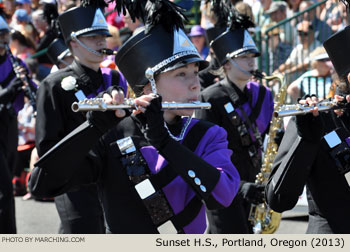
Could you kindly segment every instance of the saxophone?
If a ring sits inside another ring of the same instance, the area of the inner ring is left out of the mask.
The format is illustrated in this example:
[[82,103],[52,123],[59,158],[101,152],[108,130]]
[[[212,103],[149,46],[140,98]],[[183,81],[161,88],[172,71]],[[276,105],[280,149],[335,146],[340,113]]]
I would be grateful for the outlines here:
[[[248,220],[252,223],[253,227],[254,234],[271,234],[275,232],[279,226],[281,218],[281,213],[276,212],[269,208],[266,202],[256,205],[252,204]],[[264,155],[262,167],[260,173],[256,177],[255,183],[261,185],[266,185],[270,174],[272,169],[272,165],[276,155],[278,147],[274,140],[275,137],[278,131],[282,126],[283,118],[272,117],[270,124],[269,133],[269,137],[267,141],[266,149]],[[275,96],[274,111],[278,111],[284,103],[287,92],[287,86],[285,80],[285,76],[281,74],[270,76],[263,76],[264,79],[269,80],[277,79],[281,82],[281,87],[279,91]]]

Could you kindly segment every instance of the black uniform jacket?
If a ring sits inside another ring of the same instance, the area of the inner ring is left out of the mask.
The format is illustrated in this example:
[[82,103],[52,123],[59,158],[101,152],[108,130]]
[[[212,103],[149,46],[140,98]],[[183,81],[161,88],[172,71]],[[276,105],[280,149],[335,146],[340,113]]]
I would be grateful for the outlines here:
[[[234,155],[231,156],[231,160],[238,170],[241,178],[241,183],[248,181],[253,182],[257,173],[259,172],[258,168],[254,167],[250,161],[250,158],[247,147],[242,146],[240,137],[237,133],[237,128],[232,123],[225,109],[225,104],[232,101],[231,100],[221,83],[229,81],[225,78],[219,82],[203,90],[201,94],[201,100],[204,102],[210,102],[213,107],[209,110],[200,110],[196,111],[196,117],[205,120],[207,120],[224,128],[228,134],[229,149],[233,151]],[[258,119],[265,119],[258,127],[263,138],[266,133],[267,133],[273,110],[273,102],[271,92],[267,91],[265,95],[265,100],[258,114]],[[245,110],[245,107],[249,102],[250,97],[253,96],[257,97],[258,89],[256,85],[250,85],[251,89],[245,88],[244,92],[238,89],[235,85],[231,83],[239,97],[239,103]],[[245,121],[243,116],[241,120]]]
[[[350,221],[349,217],[350,209],[350,187],[347,182],[345,176],[339,173],[334,161],[327,150],[322,147],[321,142],[314,143],[306,141],[298,135],[296,125],[294,119],[291,119],[278,151],[266,189],[267,201],[271,208],[279,213],[293,208],[302,192],[305,184],[307,188],[307,197],[309,209],[309,224],[307,233],[350,233]],[[345,125],[341,120],[337,118],[333,112],[327,113],[320,113],[324,122],[326,132],[330,132],[337,127],[344,127]]]
[[[47,151],[77,127],[86,120],[85,113],[81,112],[73,112],[71,108],[72,103],[78,101],[75,94],[78,90],[83,91],[86,97],[92,93],[95,97],[98,93],[100,88],[105,85],[101,71],[96,72],[74,61],[72,64],[77,64],[91,78],[91,83],[87,83],[78,79],[78,76],[69,66],[51,74],[42,81],[37,93],[37,114],[36,127],[35,131],[36,145],[39,157],[43,156]],[[102,211],[97,195],[97,191],[95,186],[88,186],[90,187],[81,188],[79,192],[72,193],[71,198],[76,200],[80,203],[75,204],[73,208],[77,210],[75,214],[78,218],[82,215],[83,217],[100,215]],[[78,87],[71,90],[64,90],[62,87],[62,80],[69,75],[77,79]],[[118,71],[112,70],[112,84],[117,85],[119,78]],[[74,159],[75,155],[81,150],[77,149],[67,155],[70,159]],[[61,204],[56,206],[62,211],[69,209]],[[61,161],[57,169],[60,171],[66,165]]]
[[[105,214],[108,231],[114,233],[158,233],[149,215],[127,174],[126,167],[123,162],[122,155],[115,140],[131,136],[137,150],[144,146],[147,150],[148,156],[143,153],[149,167],[152,167],[163,158],[158,155],[163,156],[169,165],[164,167],[159,174],[167,175],[162,179],[170,180],[170,184],[179,186],[167,192],[163,189],[168,199],[172,199],[174,204],[182,208],[188,204],[187,198],[194,196],[205,202],[209,208],[214,208],[226,206],[230,204],[239,187],[239,176],[229,159],[224,130],[205,121],[205,131],[202,124],[197,123],[192,127],[201,126],[188,131],[200,137],[209,130],[210,140],[201,138],[200,148],[196,148],[196,154],[181,144],[172,139],[157,153],[151,145],[147,142],[137,126],[138,122],[132,115],[123,119],[111,130],[101,137],[102,133],[99,129],[87,122],[80,126],[40,159],[31,174],[29,185],[30,189],[34,195],[53,196],[72,190],[76,187],[85,184],[97,183]],[[205,211],[202,207],[198,214],[190,211],[188,218],[192,218],[193,214],[200,217],[188,225],[190,232],[205,232]],[[196,184],[194,179],[188,173],[189,169],[201,180],[201,184]],[[76,148],[80,150],[73,159],[65,153],[75,152]],[[202,158],[197,156],[199,150],[202,154]],[[189,147],[194,142],[188,140]],[[217,169],[216,165],[220,165],[221,169]],[[183,141],[187,141],[188,134]],[[89,152],[94,144],[96,146]],[[207,190],[202,190],[204,185]],[[209,143],[204,145],[204,141]],[[64,163],[63,167],[59,163]],[[179,175],[183,180],[179,179]]]

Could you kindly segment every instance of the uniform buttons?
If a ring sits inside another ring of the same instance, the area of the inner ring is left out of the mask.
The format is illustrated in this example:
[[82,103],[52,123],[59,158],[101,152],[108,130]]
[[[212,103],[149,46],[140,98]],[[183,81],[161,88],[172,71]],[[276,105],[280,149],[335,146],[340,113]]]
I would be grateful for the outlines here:
[[201,185],[201,180],[198,178],[194,178],[194,181],[196,185]]
[[188,172],[188,176],[192,178],[194,178],[196,175],[194,171],[193,170],[189,170]]
[[200,189],[202,192],[206,192],[207,190],[205,186],[204,185],[200,185]]

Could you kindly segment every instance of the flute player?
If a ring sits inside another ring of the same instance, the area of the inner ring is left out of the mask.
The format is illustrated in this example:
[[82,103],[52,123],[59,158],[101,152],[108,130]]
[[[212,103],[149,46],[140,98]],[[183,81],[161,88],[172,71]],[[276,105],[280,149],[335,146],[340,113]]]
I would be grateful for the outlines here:
[[[306,233],[350,233],[350,219],[348,218],[350,209],[350,133],[350,110],[338,111],[319,112],[316,107],[311,113],[304,115],[297,115],[295,121],[291,120],[288,126],[274,163],[272,172],[265,190],[268,204],[275,211],[282,212],[293,208],[306,185],[309,210],[309,221]],[[350,77],[350,60],[344,56],[344,52],[350,52],[350,26],[335,34],[328,39],[323,44],[342,82],[338,88],[345,96],[350,93],[349,81]],[[302,104],[317,105],[317,98],[313,96],[308,96],[299,102]],[[343,100],[344,97],[337,96],[336,101]],[[350,108],[348,95],[346,107]]]
[[[137,96],[134,102],[139,106],[131,116],[117,118],[113,112],[88,112],[88,120],[57,146],[49,151],[37,164],[30,177],[30,189],[34,195],[57,195],[85,184],[97,184],[106,218],[107,233],[204,233],[206,228],[205,205],[211,209],[229,206],[239,186],[239,174],[230,161],[231,151],[227,148],[226,131],[220,127],[207,122],[190,118],[194,110],[171,110],[161,111],[161,101],[190,102],[198,99],[200,88],[198,71],[209,65],[200,56],[183,30],[183,16],[178,6],[168,1],[147,1],[145,9],[148,20],[145,30],[129,39],[120,49],[116,57],[116,63]],[[66,156],[69,152],[79,149],[72,159]],[[130,16],[139,18],[142,16],[129,9]],[[88,150],[96,143],[93,149]]]
[[[106,48],[106,38],[110,35],[106,21],[101,10],[98,5],[83,4],[84,6],[73,8],[61,14],[58,19],[64,41],[74,57],[73,63],[68,66],[53,73],[43,80],[38,91],[38,105],[36,129],[36,148],[40,157],[74,129],[86,120],[85,113],[74,113],[71,109],[71,103],[87,98],[91,98],[107,90],[115,90],[114,93],[122,97],[126,90],[126,81],[122,74],[109,68],[99,68],[105,56],[99,50]],[[82,233],[105,233],[104,216],[95,184],[81,187],[77,190],[59,195],[54,198],[60,221],[59,233],[77,234]],[[60,167],[56,167],[59,173],[65,165],[61,163]],[[80,150],[75,150],[70,159]]]

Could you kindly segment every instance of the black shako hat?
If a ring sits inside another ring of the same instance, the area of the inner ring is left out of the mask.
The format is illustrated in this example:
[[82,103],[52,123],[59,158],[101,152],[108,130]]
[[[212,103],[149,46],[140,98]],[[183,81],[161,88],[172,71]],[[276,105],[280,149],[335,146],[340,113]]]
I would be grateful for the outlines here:
[[230,21],[229,28],[211,42],[210,45],[214,52],[217,58],[221,65],[223,65],[227,62],[229,58],[237,57],[249,53],[254,53],[256,57],[261,55],[257,48],[252,38],[247,29],[255,26],[248,16],[241,14],[229,3],[230,15]]
[[347,77],[347,75],[350,71],[350,63],[349,59],[343,54],[350,52],[350,26],[347,26],[342,30],[336,33],[327,39],[323,44],[324,47],[333,65],[335,70],[340,78],[343,79]]
[[246,29],[237,29],[235,30],[228,30],[223,33],[213,41],[212,40],[211,46],[215,54],[221,65],[225,64],[229,57],[230,58],[237,57],[246,54],[250,53],[254,53],[256,57],[261,55],[257,48],[252,38],[249,33]]
[[51,62],[56,65],[65,57],[71,54],[68,48],[63,39],[59,38],[56,38],[48,47],[48,49],[46,53]]
[[[140,95],[145,85],[149,82],[153,85],[154,81],[154,77],[160,73],[175,69],[194,62],[198,62],[200,71],[205,68],[210,64],[201,58],[198,52],[181,27],[182,23],[179,18],[179,7],[173,3],[166,1],[156,1],[157,7],[150,1],[146,2],[151,6],[150,10],[155,10],[161,16],[145,24],[145,30],[133,36],[124,43],[119,50],[115,58],[116,65],[123,74],[136,95]],[[151,13],[148,13],[147,21],[155,16]]]
[[96,8],[93,6],[80,7],[82,6],[70,9],[63,13],[58,17],[58,21],[65,41],[67,44],[73,37],[77,37],[81,35],[88,36],[92,36],[98,34],[110,36],[112,35],[109,32],[107,23],[103,14],[100,8]]
[[211,27],[207,29],[206,30],[206,36],[208,44],[209,44],[216,38],[228,29],[228,27],[221,27],[213,26],[215,27]]

